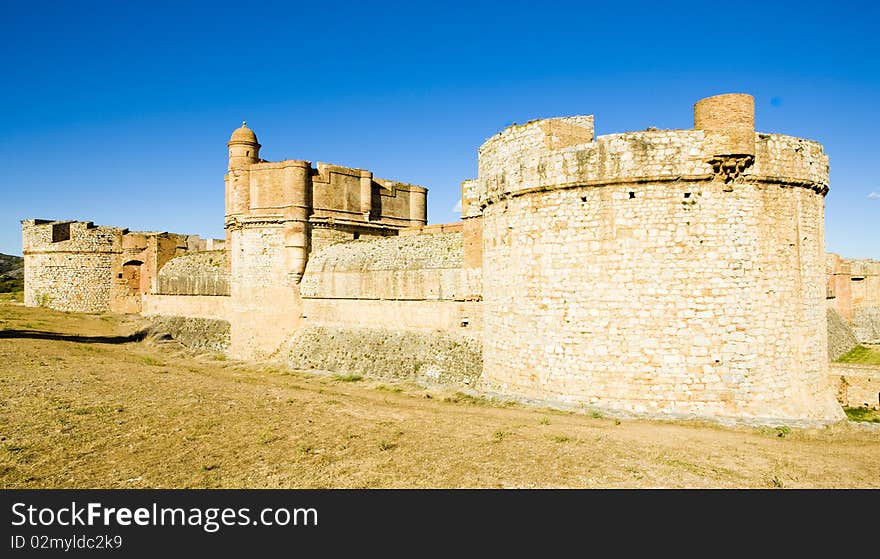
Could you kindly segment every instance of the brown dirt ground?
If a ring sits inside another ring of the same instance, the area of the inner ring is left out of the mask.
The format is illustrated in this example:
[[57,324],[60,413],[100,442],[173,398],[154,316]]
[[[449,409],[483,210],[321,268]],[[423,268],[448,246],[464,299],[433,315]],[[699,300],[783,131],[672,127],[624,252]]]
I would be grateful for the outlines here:
[[172,344],[125,341],[141,324],[132,317],[77,314],[25,308],[18,303],[0,300],[0,488],[106,488],[491,487],[880,487],[880,431],[843,423],[823,429],[793,429],[783,436],[773,428],[726,427],[697,423],[607,419],[512,405],[498,405],[458,394],[370,380],[348,381],[324,375],[284,370],[278,366],[227,361],[216,355],[196,355]]

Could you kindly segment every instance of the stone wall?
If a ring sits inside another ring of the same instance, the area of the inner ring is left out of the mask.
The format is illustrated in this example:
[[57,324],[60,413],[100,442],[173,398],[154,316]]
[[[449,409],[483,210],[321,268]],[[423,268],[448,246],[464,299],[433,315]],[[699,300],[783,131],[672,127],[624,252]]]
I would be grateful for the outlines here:
[[176,257],[168,261],[159,271],[156,293],[166,295],[203,295],[210,296],[229,295],[229,274],[226,267],[226,250],[216,250],[203,252],[189,253]]
[[829,305],[827,309],[828,339],[828,346],[829,360],[834,361],[850,351],[858,345],[858,341],[850,325],[840,314],[834,306]]
[[880,261],[841,258],[838,254],[829,253],[826,260],[827,274],[827,296],[829,301],[851,325],[858,341],[863,343],[880,342]]
[[24,301],[27,306],[45,306],[62,311],[105,312],[110,310],[111,296],[115,267],[122,253],[122,228],[97,226],[87,222],[52,222],[44,220],[24,220],[22,224],[23,248],[25,263],[25,280]]
[[143,306],[142,315],[147,316],[174,316],[225,320],[229,320],[231,312],[231,299],[227,296],[162,295],[148,294],[143,296]]
[[155,317],[147,329],[147,333],[155,336],[172,338],[191,349],[219,353],[224,353],[228,350],[230,341],[230,325],[228,321],[222,320],[174,316]]
[[231,230],[231,255],[233,263],[230,279],[230,320],[232,324],[230,352],[231,357],[246,359],[258,359],[270,356],[278,349],[282,341],[288,338],[300,324],[302,308],[297,275],[299,253],[298,248],[287,246],[284,226],[266,224],[260,227],[244,227]]
[[462,281],[462,233],[452,233],[409,235],[334,244],[311,256],[299,290],[303,298],[413,300],[463,300]]
[[457,332],[464,336],[477,337],[482,336],[482,307],[480,303],[472,301],[428,300],[388,300],[313,298],[303,298],[302,321],[304,325],[321,325],[338,328],[359,327],[383,328],[391,330],[418,331],[428,331],[439,330]]
[[416,185],[374,177],[371,171],[321,163],[314,167],[306,160],[263,161],[259,156],[260,145],[253,131],[244,125],[234,131],[228,143],[229,161],[226,177],[226,203],[225,222],[230,273],[231,321],[231,355],[242,358],[259,358],[271,355],[300,326],[302,311],[299,285],[310,257],[341,241],[395,235],[399,229],[426,224],[426,189]]
[[408,332],[369,328],[335,328],[314,326],[301,329],[286,343],[280,355],[294,368],[323,370],[343,374],[358,374],[395,380],[413,381],[427,385],[435,384],[472,386],[476,383],[482,369],[481,345],[476,339],[447,332]]
[[38,220],[22,220],[23,250],[25,258],[25,303],[30,306],[42,305],[64,311],[134,313],[142,311],[142,295],[157,291],[158,272],[167,261],[190,250],[196,250],[209,244],[198,237],[165,232],[133,232],[120,227],[97,226],[90,222]]
[[843,417],[827,379],[827,319],[824,304],[824,195],[827,190],[827,159],[818,143],[798,138],[725,129],[721,118],[719,129],[636,132],[603,136],[589,142],[555,147],[547,120],[515,126],[488,140],[480,149],[478,186],[466,185],[482,214],[482,267],[484,370],[481,385],[487,390],[528,398],[568,402],[647,415],[726,417],[747,420],[834,421]]
[[874,409],[880,409],[880,367],[853,364],[833,363],[830,368],[830,376],[837,390],[838,398],[841,404],[848,407],[870,407]]

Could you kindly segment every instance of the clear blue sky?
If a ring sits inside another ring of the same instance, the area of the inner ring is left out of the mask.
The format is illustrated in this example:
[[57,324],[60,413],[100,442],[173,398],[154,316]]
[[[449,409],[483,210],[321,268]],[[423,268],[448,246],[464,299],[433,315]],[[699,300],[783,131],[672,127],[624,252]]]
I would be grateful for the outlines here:
[[693,101],[722,92],[746,92],[756,96],[757,129],[819,140],[831,157],[831,190],[826,201],[826,247],[847,256],[880,258],[880,143],[880,9],[874,3],[796,2],[480,2],[234,2],[53,2],[1,0],[0,166],[0,253],[21,254],[20,220],[28,217],[90,220],[100,224],[222,237],[227,136],[245,119],[257,133],[267,160],[298,158],[371,169],[380,176],[428,186],[431,223],[454,221],[461,180],[476,176],[476,149],[487,138],[509,124],[549,116],[595,113],[598,134],[647,128],[691,128]]

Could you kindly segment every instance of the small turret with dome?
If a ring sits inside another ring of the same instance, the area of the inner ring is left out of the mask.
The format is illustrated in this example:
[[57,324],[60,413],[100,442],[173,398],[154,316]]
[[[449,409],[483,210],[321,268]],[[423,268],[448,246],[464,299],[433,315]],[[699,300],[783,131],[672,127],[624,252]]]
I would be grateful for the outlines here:
[[259,151],[261,146],[258,142],[255,133],[248,127],[246,122],[242,122],[242,126],[233,132],[227,145],[229,149],[229,169],[239,168],[259,162]]

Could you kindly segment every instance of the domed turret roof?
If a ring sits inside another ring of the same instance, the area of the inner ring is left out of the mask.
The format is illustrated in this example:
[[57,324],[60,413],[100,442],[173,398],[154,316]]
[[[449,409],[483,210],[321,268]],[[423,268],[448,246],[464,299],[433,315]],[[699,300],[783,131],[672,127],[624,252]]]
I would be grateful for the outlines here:
[[257,138],[254,132],[249,128],[247,126],[246,122],[243,122],[241,127],[235,130],[232,134],[229,143],[244,143],[257,144]]

